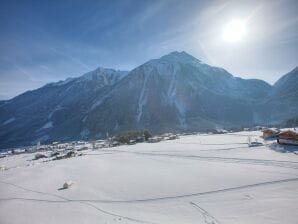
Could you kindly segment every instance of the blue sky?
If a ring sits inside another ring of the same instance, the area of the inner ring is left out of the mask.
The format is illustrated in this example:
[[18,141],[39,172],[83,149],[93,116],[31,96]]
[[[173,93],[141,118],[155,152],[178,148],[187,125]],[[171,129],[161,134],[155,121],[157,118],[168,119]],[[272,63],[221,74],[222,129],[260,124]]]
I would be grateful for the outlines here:
[[[152,58],[156,58],[175,50],[188,52],[206,63],[222,67],[226,69],[234,75],[246,78],[261,78],[273,84],[278,78],[298,65],[298,1],[294,0],[251,1],[199,0],[134,0],[105,1],[101,0],[96,1],[80,0],[24,1],[2,0],[0,10],[0,99],[8,99],[27,90],[37,88],[47,83],[81,75],[100,66],[129,70]],[[235,43],[228,43],[222,39],[223,27],[233,19],[247,19],[247,32],[242,41]]]

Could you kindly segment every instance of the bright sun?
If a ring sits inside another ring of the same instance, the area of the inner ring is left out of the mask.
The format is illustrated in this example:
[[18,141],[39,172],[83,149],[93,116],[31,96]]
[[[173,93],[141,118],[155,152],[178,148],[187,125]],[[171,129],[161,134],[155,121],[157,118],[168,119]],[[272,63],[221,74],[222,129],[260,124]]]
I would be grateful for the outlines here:
[[246,25],[245,21],[239,20],[233,20],[224,26],[223,33],[223,38],[225,41],[232,42],[236,42],[240,41],[245,37],[246,33]]

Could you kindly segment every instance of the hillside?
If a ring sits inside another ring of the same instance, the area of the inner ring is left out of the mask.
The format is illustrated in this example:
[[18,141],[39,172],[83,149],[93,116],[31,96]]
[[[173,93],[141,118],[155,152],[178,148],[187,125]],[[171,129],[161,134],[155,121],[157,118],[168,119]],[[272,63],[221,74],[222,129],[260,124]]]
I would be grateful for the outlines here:
[[35,144],[39,141],[43,142],[106,138],[106,133],[113,134],[129,130],[148,130],[153,133],[174,132],[209,131],[225,128],[239,128],[245,126],[268,124],[277,124],[294,117],[298,114],[297,95],[298,83],[297,68],[283,77],[273,86],[261,80],[254,79],[248,80],[235,77],[224,69],[206,64],[185,52],[173,52],[158,59],[151,60],[137,67],[129,72],[110,69],[99,68],[78,78],[70,78],[64,81],[49,84],[39,89],[27,92],[7,101],[0,102],[0,148],[4,148],[24,145]]

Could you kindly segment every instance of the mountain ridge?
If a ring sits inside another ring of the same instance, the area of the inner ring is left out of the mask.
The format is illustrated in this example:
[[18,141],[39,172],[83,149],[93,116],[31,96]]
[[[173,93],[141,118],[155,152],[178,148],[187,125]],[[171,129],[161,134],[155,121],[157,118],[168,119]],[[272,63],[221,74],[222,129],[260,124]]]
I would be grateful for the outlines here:
[[[254,79],[244,79],[234,76],[224,69],[206,64],[185,52],[176,51],[156,59],[150,60],[128,72],[100,67],[79,77],[48,84],[36,90],[26,92],[10,100],[0,103],[0,148],[29,144],[34,144],[39,141],[46,142],[57,140],[63,141],[79,139],[85,139],[104,138],[107,132],[114,134],[127,130],[146,129],[155,133],[160,133],[168,131],[198,131],[249,126],[271,122],[278,123],[295,114],[298,108],[291,98],[287,104],[282,104],[283,107],[290,108],[288,113],[278,110],[279,104],[274,98],[289,85],[296,87],[296,75],[288,75],[285,84],[271,85],[262,80]],[[272,110],[276,110],[268,121],[266,113],[272,113]],[[293,92],[293,88],[287,91]]]

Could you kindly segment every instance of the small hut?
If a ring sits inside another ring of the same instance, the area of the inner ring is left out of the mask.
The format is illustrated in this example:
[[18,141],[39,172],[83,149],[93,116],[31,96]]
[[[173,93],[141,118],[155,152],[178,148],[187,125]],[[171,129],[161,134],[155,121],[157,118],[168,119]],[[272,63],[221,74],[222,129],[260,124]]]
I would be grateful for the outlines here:
[[289,130],[285,130],[287,131],[282,131],[282,132],[278,134],[277,141],[280,144],[294,145],[298,145],[298,133],[297,131]]
[[278,136],[279,132],[279,130],[275,128],[267,128],[262,130],[263,134],[262,138],[263,137],[265,139],[276,138]]

